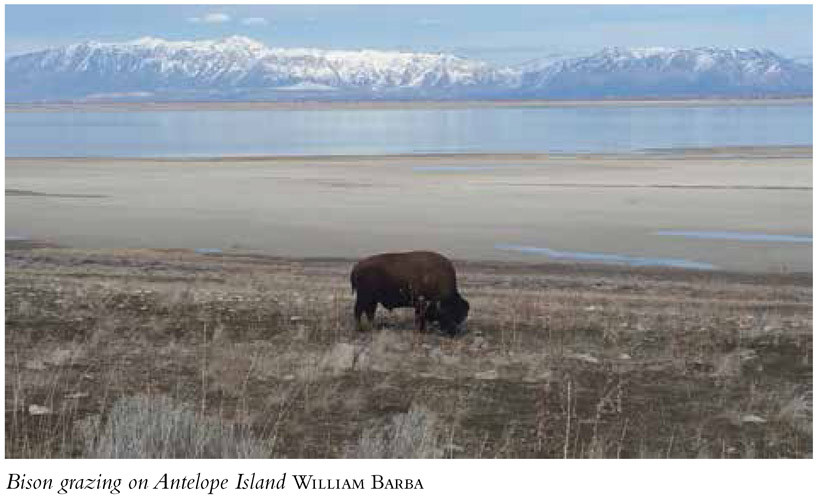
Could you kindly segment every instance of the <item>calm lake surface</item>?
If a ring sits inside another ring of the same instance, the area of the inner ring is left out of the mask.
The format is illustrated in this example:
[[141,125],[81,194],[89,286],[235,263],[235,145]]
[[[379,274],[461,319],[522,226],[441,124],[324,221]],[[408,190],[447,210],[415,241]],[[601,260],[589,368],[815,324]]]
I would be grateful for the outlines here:
[[550,108],[536,107],[452,109],[335,109],[307,110],[107,112],[6,112],[6,155],[10,157],[31,157],[102,156],[125,157],[265,155],[325,155],[364,154],[560,152],[630,152],[644,149],[725,146],[812,145],[812,104],[786,105],[581,107]]

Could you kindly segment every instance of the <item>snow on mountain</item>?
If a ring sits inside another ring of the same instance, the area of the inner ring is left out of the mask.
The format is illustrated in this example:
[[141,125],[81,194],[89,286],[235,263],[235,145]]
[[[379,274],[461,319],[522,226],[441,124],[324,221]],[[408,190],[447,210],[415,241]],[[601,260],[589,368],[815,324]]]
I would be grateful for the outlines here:
[[718,96],[803,95],[812,93],[812,68],[780,56],[769,50],[701,48],[691,49],[674,49],[657,47],[636,49],[607,48],[590,56],[570,59],[558,62],[536,71],[526,72],[521,86],[529,92],[557,97],[588,98],[640,96]]
[[249,38],[235,36],[221,40],[171,42],[155,38],[146,38],[120,43],[87,42],[10,58],[6,63],[7,88],[11,95],[33,94],[51,97],[78,98],[89,94],[133,92],[235,92],[245,90],[292,88],[366,92],[393,91],[403,89],[450,91],[465,91],[496,88],[511,84],[517,76],[513,71],[494,68],[485,63],[445,54],[391,52],[370,50],[354,51],[270,48]]
[[6,101],[57,100],[112,97],[130,99],[194,99],[301,98],[308,96],[332,99],[529,97],[546,98],[574,98],[706,95],[710,96],[811,94],[812,68],[766,50],[682,49],[654,48],[636,49],[608,48],[590,56],[511,68],[495,67],[483,62],[446,54],[367,50],[275,49],[245,37],[235,36],[219,40],[170,41],[149,37],[121,43],[85,42],[9,58],[6,62]]

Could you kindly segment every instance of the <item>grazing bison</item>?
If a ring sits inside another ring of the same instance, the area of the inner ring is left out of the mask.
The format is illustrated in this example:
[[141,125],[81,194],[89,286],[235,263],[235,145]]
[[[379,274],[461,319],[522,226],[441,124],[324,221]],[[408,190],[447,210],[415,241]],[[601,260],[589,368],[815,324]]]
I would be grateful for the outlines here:
[[353,269],[350,277],[353,292],[357,295],[354,309],[355,319],[360,329],[361,323],[361,315],[365,313],[370,323],[373,321],[378,302],[389,310],[400,307],[411,307],[415,309],[415,324],[419,331],[425,331],[426,321],[437,322],[443,331],[453,336],[468,314],[469,304],[457,291],[455,270],[450,260],[437,253],[425,251],[414,251],[403,253],[388,253],[371,256],[358,262]]

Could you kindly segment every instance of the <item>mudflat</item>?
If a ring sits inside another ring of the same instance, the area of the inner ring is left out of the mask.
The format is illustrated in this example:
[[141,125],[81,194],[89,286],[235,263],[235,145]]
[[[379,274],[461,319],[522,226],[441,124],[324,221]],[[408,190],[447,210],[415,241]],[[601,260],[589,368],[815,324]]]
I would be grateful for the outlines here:
[[185,159],[71,158],[6,158],[6,237],[16,239],[44,240],[71,247],[98,248],[201,248],[253,252],[279,256],[353,258],[387,250],[434,249],[459,259],[536,262],[574,260],[645,265],[664,265],[746,272],[812,272],[812,151],[809,147],[735,148],[694,150],[661,150],[619,155],[446,155],[193,158]]

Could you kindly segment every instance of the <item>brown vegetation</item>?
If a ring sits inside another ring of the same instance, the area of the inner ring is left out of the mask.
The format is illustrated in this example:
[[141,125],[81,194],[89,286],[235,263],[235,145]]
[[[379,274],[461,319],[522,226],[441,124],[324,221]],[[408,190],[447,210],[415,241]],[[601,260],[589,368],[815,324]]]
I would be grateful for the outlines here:
[[458,263],[459,286],[472,305],[464,333],[453,340],[437,333],[415,334],[411,310],[381,315],[376,328],[363,334],[355,331],[348,277],[352,261],[292,260],[237,255],[200,255],[186,251],[91,251],[39,248],[10,250],[6,254],[6,457],[805,457],[812,456],[812,275],[750,275],[588,266]]

